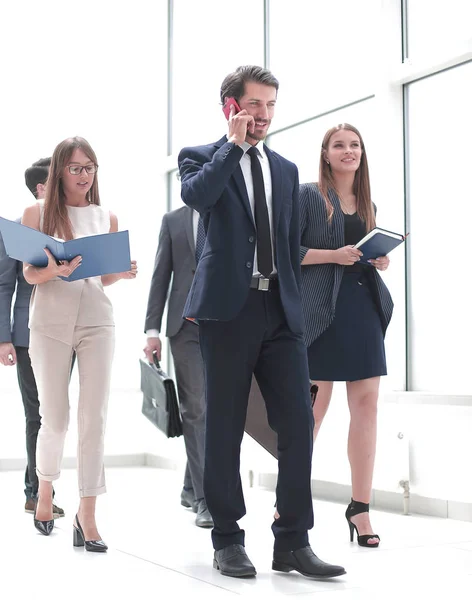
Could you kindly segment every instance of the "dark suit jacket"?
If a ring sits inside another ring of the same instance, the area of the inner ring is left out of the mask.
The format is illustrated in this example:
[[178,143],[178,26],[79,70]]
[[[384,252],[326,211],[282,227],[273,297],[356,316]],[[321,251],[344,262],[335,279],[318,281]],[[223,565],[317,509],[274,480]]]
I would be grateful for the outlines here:
[[[240,147],[227,141],[225,136],[214,144],[184,149],[180,152],[178,160],[181,177],[183,201],[202,215],[206,233],[206,244],[199,262],[184,312],[184,316],[204,320],[231,320],[236,317],[243,307],[248,297],[253,270],[256,230],[242,172],[239,163],[244,153]],[[289,328],[295,333],[303,332],[300,296],[298,173],[297,167],[265,146],[271,170],[272,185],[273,225],[275,242],[274,255],[279,280],[280,296]]]
[[[9,257],[6,253],[3,241],[0,234],[0,342],[11,342],[16,346],[29,347],[29,329],[28,325],[29,317],[29,305],[33,286],[27,283],[23,275],[23,267],[22,263]],[[12,302],[15,295],[15,300],[12,317]]]
[[[331,264],[307,265],[302,267],[302,304],[305,323],[305,342],[307,347],[322,334],[334,319],[336,302],[344,270],[344,265]],[[334,207],[333,220],[328,224],[325,200],[315,184],[309,183],[300,185],[300,218],[301,236],[300,263],[310,248],[323,249],[337,249],[345,245],[344,236],[344,218],[338,196],[330,190],[329,195]],[[392,316],[393,310],[393,302],[389,292],[376,268],[370,268],[367,272],[371,280],[376,302],[378,307],[384,335]]]
[[183,313],[186,300],[189,292],[196,268],[194,235],[193,228],[193,210],[186,206],[165,214],[162,221],[157,252],[150,290],[145,325],[145,331],[152,329],[161,329],[162,318],[168,294],[170,282],[172,281],[168,304],[167,325],[166,335],[171,338],[179,332],[183,324]]

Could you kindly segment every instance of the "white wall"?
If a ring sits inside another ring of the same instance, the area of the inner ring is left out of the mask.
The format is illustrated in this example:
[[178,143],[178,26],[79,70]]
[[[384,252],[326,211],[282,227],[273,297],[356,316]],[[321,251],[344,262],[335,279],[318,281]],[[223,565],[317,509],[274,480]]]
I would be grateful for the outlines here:
[[[120,229],[129,229],[132,255],[138,261],[139,273],[136,281],[122,281],[108,289],[115,308],[117,342],[112,383],[112,389],[137,389],[139,385],[138,358],[142,355],[145,308],[161,218],[166,209],[166,192],[163,172],[166,153],[167,49],[167,1],[137,0],[133,2],[86,0],[76,3],[60,0],[26,1],[2,3],[2,33],[0,43],[2,92],[0,116],[2,180],[0,215],[10,218],[18,217],[33,198],[24,183],[24,171],[33,161],[51,154],[58,143],[67,137],[77,135],[85,137],[97,153],[99,164],[98,176],[102,203],[118,215]],[[17,390],[15,369],[0,366],[0,389]],[[1,419],[8,423],[8,405],[1,404]],[[11,436],[23,436],[23,428],[9,432]],[[135,434],[136,449],[141,445],[140,433]]]
[[3,60],[2,109],[0,113],[2,181],[1,215],[17,217],[32,198],[24,183],[24,169],[35,160],[51,154],[56,144],[68,136],[81,135],[91,143],[97,154],[100,166],[98,173],[102,203],[117,213],[120,229],[130,229],[132,255],[138,260],[140,272],[136,282],[121,282],[109,290],[115,305],[118,339],[114,384],[121,387],[133,385],[129,372],[134,370],[125,356],[136,355],[141,348],[145,301],[161,217],[167,206],[162,171],[166,148],[166,3],[140,0],[131,4],[127,2],[97,2],[86,0],[79,5],[47,0],[45,2],[9,3],[0,46],[2,56],[11,58]]

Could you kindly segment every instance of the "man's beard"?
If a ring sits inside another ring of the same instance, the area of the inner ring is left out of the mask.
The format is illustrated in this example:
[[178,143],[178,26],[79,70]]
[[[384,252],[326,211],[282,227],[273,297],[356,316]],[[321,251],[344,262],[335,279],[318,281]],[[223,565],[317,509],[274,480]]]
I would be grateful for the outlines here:
[[264,134],[257,134],[256,132],[252,133],[248,130],[247,131],[247,137],[251,138],[251,139],[259,141],[263,140],[267,137],[270,124],[270,122],[269,122]]

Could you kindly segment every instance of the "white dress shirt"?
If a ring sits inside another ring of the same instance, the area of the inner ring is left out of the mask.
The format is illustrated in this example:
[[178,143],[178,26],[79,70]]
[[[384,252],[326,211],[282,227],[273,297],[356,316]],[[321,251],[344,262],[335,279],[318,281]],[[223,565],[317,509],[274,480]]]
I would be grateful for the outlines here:
[[196,249],[196,247],[198,230],[199,217],[200,217],[199,213],[197,211],[193,210],[193,227],[194,241],[194,245]]

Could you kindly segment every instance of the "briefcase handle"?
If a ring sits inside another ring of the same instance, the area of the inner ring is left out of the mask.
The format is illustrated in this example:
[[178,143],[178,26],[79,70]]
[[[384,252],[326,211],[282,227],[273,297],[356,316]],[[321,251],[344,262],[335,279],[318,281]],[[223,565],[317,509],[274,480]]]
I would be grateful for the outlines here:
[[153,362],[157,369],[161,369],[160,363],[158,359],[157,360],[157,355],[154,351],[153,354]]

